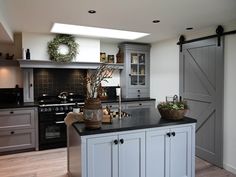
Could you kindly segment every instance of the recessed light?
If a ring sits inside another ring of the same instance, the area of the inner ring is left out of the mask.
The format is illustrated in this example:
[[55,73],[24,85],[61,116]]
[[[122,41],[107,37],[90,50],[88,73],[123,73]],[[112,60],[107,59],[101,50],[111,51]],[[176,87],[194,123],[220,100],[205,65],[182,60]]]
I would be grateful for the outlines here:
[[149,35],[148,33],[137,32],[120,30],[103,28],[93,27],[84,26],[74,25],[68,24],[54,23],[51,29],[51,32],[54,33],[71,34],[85,36],[99,37],[110,38],[122,39],[133,40]]
[[97,12],[94,10],[89,10],[88,13],[93,14]]
[[151,22],[155,23],[159,23],[161,21],[159,20],[154,20]]
[[187,30],[193,30],[193,27],[189,27],[187,28],[185,29]]

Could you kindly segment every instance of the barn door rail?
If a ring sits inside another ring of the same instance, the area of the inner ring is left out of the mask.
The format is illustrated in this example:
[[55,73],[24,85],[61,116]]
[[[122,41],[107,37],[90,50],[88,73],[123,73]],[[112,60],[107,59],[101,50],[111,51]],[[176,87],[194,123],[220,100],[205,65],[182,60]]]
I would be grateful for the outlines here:
[[180,52],[182,52],[182,45],[188,43],[196,42],[197,41],[204,40],[217,37],[218,45],[219,47],[221,44],[220,39],[222,38],[220,37],[227,35],[236,34],[236,30],[228,31],[229,32],[224,32],[224,28],[220,25],[216,28],[216,34],[203,37],[189,40],[185,41],[185,39],[184,35],[181,35],[179,38],[179,43],[178,41],[177,45],[180,45]]

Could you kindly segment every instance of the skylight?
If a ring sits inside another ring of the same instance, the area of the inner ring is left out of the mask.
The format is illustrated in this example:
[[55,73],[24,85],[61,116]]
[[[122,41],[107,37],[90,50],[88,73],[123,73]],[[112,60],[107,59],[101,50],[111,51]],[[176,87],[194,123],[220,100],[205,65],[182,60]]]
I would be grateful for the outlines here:
[[133,40],[149,35],[148,33],[135,32],[129,31],[118,30],[112,29],[101,28],[84,26],[74,25],[58,23],[54,23],[51,29],[51,32],[54,33],[71,34],[84,36],[99,37],[109,38],[122,39]]

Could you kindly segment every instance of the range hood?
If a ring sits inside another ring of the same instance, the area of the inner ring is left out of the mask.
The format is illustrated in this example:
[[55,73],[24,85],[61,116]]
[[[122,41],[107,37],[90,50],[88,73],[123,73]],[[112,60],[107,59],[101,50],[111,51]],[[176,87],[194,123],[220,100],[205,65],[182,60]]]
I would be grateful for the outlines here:
[[[18,59],[19,64],[21,69],[28,68],[26,69],[39,68],[46,68],[69,69],[96,69],[100,65],[103,63],[99,62],[79,62],[61,63],[53,61],[43,60],[32,60]],[[107,64],[113,66],[117,67],[117,69],[123,69],[124,65],[123,63],[118,63],[116,64],[110,63]]]

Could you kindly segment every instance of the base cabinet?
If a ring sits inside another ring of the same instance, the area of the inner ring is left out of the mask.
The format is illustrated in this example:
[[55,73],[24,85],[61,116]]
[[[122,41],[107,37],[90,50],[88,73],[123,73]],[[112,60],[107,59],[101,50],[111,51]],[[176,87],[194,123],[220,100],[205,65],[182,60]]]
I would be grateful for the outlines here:
[[87,158],[88,156],[87,162],[88,166],[87,167],[87,177],[128,177],[126,176],[134,177],[145,177],[144,165],[145,157],[145,132],[140,132],[142,133],[121,134],[103,137],[92,138],[87,140]]
[[194,177],[195,168],[193,170],[194,162],[194,156],[193,158],[194,150],[193,145],[194,138],[192,138],[192,131],[191,127],[185,127],[164,129],[148,131],[146,135],[147,144],[146,155],[146,177],[154,177],[158,176],[163,177]]
[[184,124],[186,125],[169,126],[165,127],[153,128],[138,130],[134,130],[112,133],[107,133],[95,135],[90,135],[80,136],[73,127],[68,128],[68,174],[72,177],[195,177],[195,124]]

